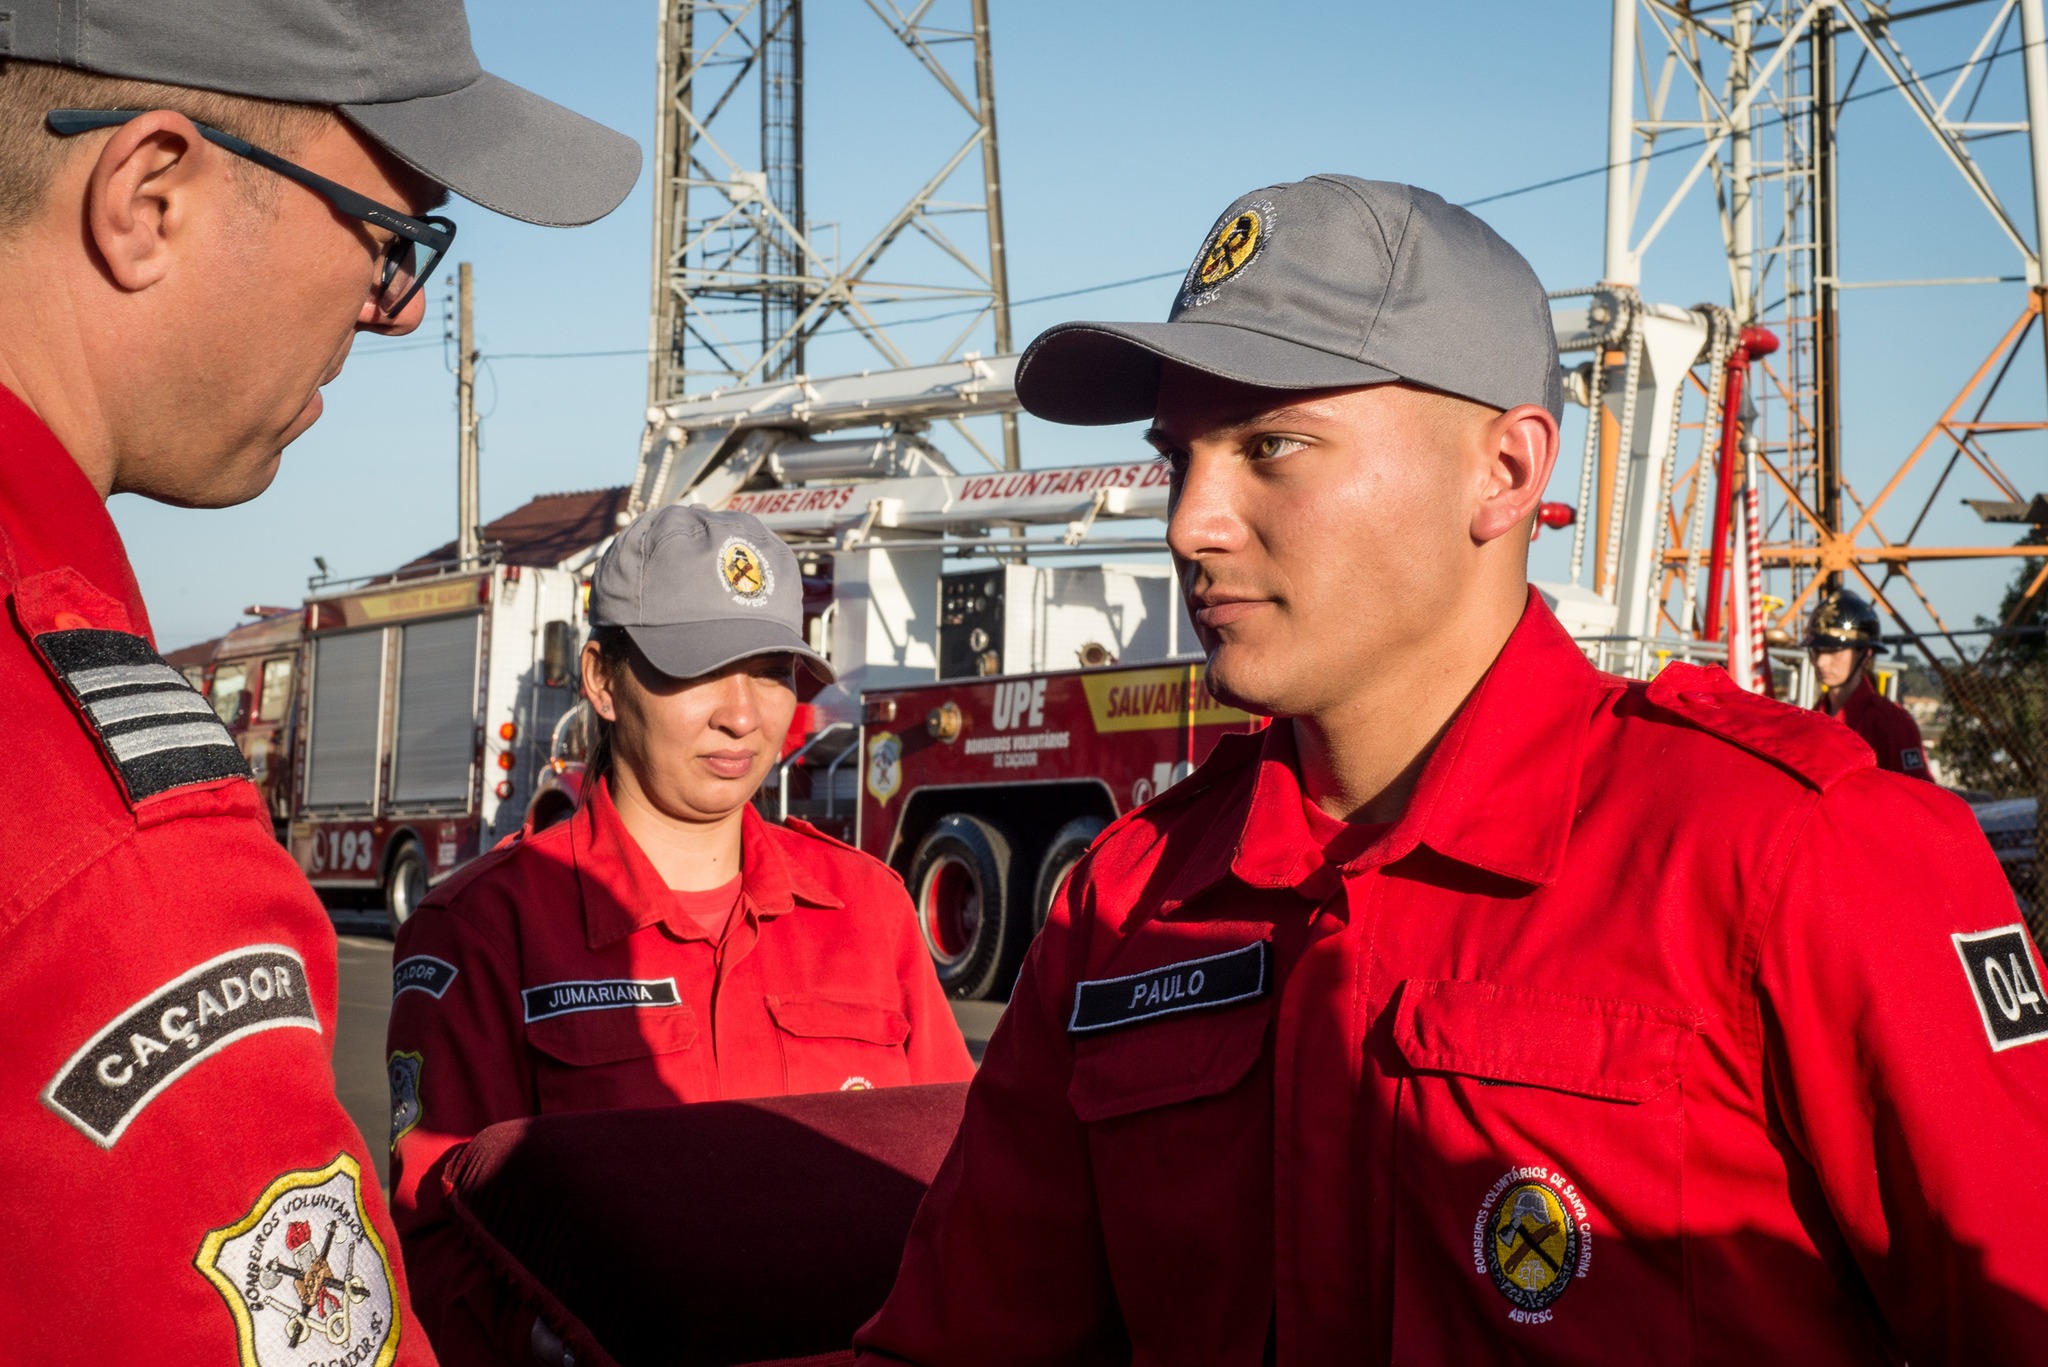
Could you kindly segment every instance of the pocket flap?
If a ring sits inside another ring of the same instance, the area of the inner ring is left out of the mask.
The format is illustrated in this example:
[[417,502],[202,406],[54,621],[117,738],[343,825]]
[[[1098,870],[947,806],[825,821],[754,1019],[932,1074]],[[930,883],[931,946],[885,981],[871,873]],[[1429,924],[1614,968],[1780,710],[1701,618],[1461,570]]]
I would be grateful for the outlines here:
[[590,1066],[681,1051],[692,1046],[698,1034],[693,1012],[687,1004],[654,1008],[631,1008],[583,1011],[537,1020],[525,1025],[528,1043],[551,1058],[573,1066]]
[[1077,1042],[1068,1096],[1076,1117],[1085,1124],[1227,1092],[1244,1079],[1263,1054],[1271,1006],[1271,998],[1217,1011],[1160,1019]]
[[902,1045],[909,1032],[908,1021],[901,1011],[880,1005],[848,1002],[813,996],[788,998],[768,994],[765,999],[770,1014],[781,1029],[792,1035],[809,1038],[841,1038],[888,1046]]
[[1416,1070],[1542,1087],[1588,1097],[1631,1103],[1646,1101],[1670,1087],[1680,1075],[1685,1047],[1699,1028],[1698,1013],[1474,981],[1410,979],[1404,983],[1394,1022],[1395,1041],[1407,1063]]

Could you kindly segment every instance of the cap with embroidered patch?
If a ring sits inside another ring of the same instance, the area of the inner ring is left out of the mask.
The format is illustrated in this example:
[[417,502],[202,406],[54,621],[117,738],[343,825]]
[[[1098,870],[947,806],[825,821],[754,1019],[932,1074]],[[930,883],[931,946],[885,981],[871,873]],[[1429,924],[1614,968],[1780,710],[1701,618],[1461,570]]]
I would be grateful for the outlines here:
[[282,101],[328,106],[412,168],[462,197],[507,216],[554,227],[586,224],[617,208],[638,178],[642,153],[634,140],[482,70],[473,50],[463,0],[16,0],[0,13],[0,57],[45,62],[107,75]]
[[803,638],[803,579],[794,553],[753,515],[735,511],[711,511],[696,506],[670,505],[641,515],[619,535],[601,559],[591,584],[590,613],[593,627],[622,627],[648,662],[667,676],[687,679],[708,675],[742,659],[773,653],[792,653],[828,683],[834,676],[831,664]]
[[1015,389],[1025,410],[1054,422],[1089,425],[1138,421],[1154,415],[1162,361],[1242,383],[1279,390],[1337,389],[1403,381],[1503,409],[1531,403],[1562,415],[1562,383],[1547,296],[1529,262],[1479,218],[1424,189],[1342,175],[1320,175],[1243,194],[1216,220],[1187,272],[1166,323],[1071,322],[1038,336],[1019,363]]

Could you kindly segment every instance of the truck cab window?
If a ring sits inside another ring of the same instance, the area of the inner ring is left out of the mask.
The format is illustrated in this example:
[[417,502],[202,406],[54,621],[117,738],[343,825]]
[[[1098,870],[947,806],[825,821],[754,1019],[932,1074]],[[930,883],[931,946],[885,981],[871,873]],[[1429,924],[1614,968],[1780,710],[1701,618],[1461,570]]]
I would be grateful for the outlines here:
[[283,718],[290,705],[293,671],[291,658],[286,655],[265,660],[262,665],[260,696],[256,719],[262,721],[277,721]]
[[211,697],[214,709],[224,724],[232,725],[237,721],[247,681],[247,667],[241,664],[221,665],[214,674]]

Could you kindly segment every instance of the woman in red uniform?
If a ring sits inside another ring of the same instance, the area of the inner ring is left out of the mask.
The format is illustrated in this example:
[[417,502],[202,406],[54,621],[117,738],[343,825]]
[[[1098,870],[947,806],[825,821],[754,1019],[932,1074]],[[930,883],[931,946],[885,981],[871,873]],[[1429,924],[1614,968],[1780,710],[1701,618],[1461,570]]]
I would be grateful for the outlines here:
[[453,1149],[490,1124],[532,1114],[964,1080],[973,1066],[930,963],[900,879],[878,861],[802,825],[778,826],[760,819],[750,802],[777,760],[796,705],[792,674],[799,662],[829,678],[829,666],[801,637],[801,578],[792,552],[749,515],[670,506],[636,520],[604,556],[591,587],[592,640],[583,653],[583,689],[600,727],[583,804],[571,819],[477,859],[431,894],[398,934],[389,1038],[393,1109],[392,1202],[420,1315],[444,1364],[524,1360],[533,1319],[494,1291],[442,1211],[441,1174]]

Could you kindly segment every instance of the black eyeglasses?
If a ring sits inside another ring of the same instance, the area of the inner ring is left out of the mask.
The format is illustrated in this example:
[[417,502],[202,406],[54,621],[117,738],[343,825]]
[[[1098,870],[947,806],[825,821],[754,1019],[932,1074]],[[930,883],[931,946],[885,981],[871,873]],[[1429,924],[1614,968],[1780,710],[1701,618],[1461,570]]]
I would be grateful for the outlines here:
[[[454,242],[457,225],[445,217],[416,218],[399,212],[222,130],[194,123],[206,140],[321,195],[342,213],[395,234],[382,251],[377,297],[379,310],[384,317],[396,317],[424,285]],[[69,109],[49,111],[47,125],[61,137],[118,126],[146,113],[142,110],[89,110]]]

